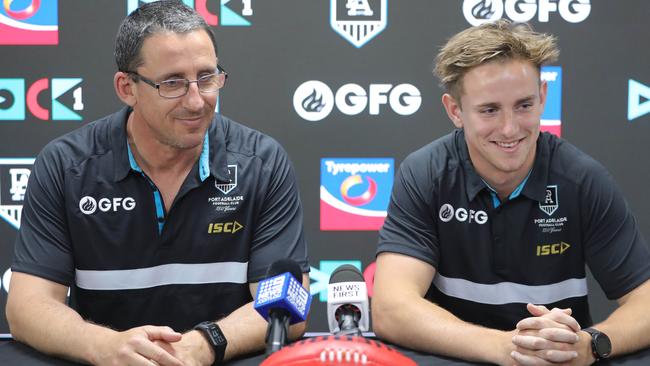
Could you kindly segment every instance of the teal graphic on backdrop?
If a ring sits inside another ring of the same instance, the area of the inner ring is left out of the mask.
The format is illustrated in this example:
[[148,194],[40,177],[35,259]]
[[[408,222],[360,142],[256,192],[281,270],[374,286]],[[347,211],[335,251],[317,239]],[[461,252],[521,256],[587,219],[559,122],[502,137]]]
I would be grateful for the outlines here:
[[[82,116],[75,112],[84,110],[82,87],[78,85],[84,80],[80,78],[43,78],[33,82],[27,89],[25,80],[18,78],[10,78],[8,79],[0,79],[0,120],[9,121],[24,121],[26,117],[26,106],[32,115],[41,120],[68,121],[82,121]],[[38,102],[40,94],[49,89],[51,90],[51,107],[43,106]],[[72,90],[73,103],[71,107],[64,105],[60,98]]]
[[311,281],[315,281],[310,283],[310,291],[311,295],[319,294],[319,300],[322,302],[327,302],[327,291],[330,277],[334,270],[340,266],[345,264],[349,264],[354,266],[361,271],[362,269],[360,260],[322,260],[320,263],[320,269],[311,266],[309,276]]
[[0,120],[16,120],[20,121],[25,119],[25,83],[24,79],[12,78],[8,79],[0,79]]
[[628,84],[628,107],[627,116],[629,122],[646,114],[650,113],[650,87],[632,79],[629,79]]

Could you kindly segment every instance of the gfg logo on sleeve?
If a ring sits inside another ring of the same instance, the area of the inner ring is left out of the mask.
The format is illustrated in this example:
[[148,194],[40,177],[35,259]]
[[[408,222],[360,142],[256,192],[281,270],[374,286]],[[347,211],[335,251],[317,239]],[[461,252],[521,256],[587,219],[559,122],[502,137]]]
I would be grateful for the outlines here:
[[111,211],[116,212],[121,209],[126,211],[130,211],[134,209],[136,205],[136,201],[131,197],[121,198],[122,197],[108,198],[102,198],[98,200],[90,196],[85,196],[80,199],[79,204],[79,208],[81,212],[87,215],[94,214],[98,208],[102,212],[107,212]]
[[316,80],[312,80],[303,83],[296,90],[293,97],[293,105],[296,112],[301,118],[310,121],[319,121],[327,117],[335,105],[341,113],[352,116],[360,114],[367,109],[369,115],[379,115],[383,105],[389,106],[391,110],[400,115],[411,115],[418,111],[421,105],[422,99],[420,91],[411,84],[405,83],[396,85],[390,84],[370,84],[367,89],[357,84],[351,83],[343,85],[334,93],[327,84]]
[[590,0],[464,0],[462,8],[465,18],[471,25],[475,26],[500,19],[505,15],[514,22],[527,22],[533,19],[537,15],[538,22],[549,22],[550,14],[556,12],[566,21],[572,23],[578,23],[583,21],[589,16],[591,9]]

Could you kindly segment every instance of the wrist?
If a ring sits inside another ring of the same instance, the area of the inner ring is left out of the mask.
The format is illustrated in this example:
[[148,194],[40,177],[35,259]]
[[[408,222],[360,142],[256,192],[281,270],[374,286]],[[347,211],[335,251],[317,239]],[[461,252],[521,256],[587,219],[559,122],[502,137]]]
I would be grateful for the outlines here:
[[115,349],[111,348],[113,344],[112,339],[119,336],[120,332],[93,324],[87,323],[84,331],[83,332],[83,336],[88,342],[89,347],[81,347],[83,353],[80,358],[85,362],[92,365],[98,364],[115,353]]
[[517,334],[517,329],[507,332],[501,332],[499,339],[499,347],[494,347],[498,352],[496,362],[492,360],[489,362],[494,362],[500,365],[511,365],[515,362],[511,356],[511,353],[516,350],[516,346],[512,341],[513,337]]
[[195,357],[199,362],[200,364],[208,366],[213,365],[215,361],[215,352],[212,346],[201,332],[197,330],[188,331],[184,336],[189,338],[195,346]]
[[585,361],[584,364],[591,365],[595,363],[596,359],[593,353],[592,344],[592,339],[591,335],[583,330],[578,331],[579,337],[579,356]]

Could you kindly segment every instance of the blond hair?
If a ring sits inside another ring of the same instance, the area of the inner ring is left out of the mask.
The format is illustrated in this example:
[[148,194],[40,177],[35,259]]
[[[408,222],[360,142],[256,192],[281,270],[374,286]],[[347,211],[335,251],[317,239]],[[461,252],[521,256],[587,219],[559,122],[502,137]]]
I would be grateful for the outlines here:
[[504,18],[496,21],[469,28],[453,36],[441,49],[436,58],[433,72],[439,79],[442,87],[459,102],[462,91],[462,81],[464,74],[474,67],[496,60],[518,59],[531,62],[539,70],[542,65],[557,60],[559,53],[554,36],[535,32],[527,23],[514,23]]

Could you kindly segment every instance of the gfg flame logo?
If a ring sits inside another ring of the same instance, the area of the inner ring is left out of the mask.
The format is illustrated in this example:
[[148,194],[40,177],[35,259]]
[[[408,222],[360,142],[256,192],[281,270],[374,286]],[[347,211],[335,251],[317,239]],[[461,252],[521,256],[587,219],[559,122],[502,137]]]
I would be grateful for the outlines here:
[[484,224],[488,221],[488,216],[486,212],[482,210],[474,211],[476,210],[462,208],[454,209],[453,205],[447,204],[443,204],[440,208],[439,213],[439,217],[441,221],[445,222],[449,222],[454,218],[460,222],[466,222],[470,223],[474,222],[478,224]]
[[406,83],[396,85],[390,84],[371,84],[366,88],[354,83],[344,84],[334,93],[330,87],[321,81],[312,80],[303,83],[296,90],[293,97],[293,105],[297,114],[304,119],[310,121],[319,121],[327,117],[335,106],[341,113],[352,116],[357,115],[367,110],[369,115],[379,115],[382,105],[386,105],[397,114],[405,116],[413,114],[420,109],[422,98],[420,92],[414,85]]
[[131,197],[122,198],[120,197],[116,197],[111,199],[107,198],[102,198],[98,200],[90,196],[85,196],[79,200],[79,208],[82,213],[89,215],[95,213],[97,209],[103,212],[112,211],[116,213],[121,206],[126,211],[130,211],[134,209],[136,205],[136,201]]
[[464,0],[463,5],[463,13],[466,19],[470,24],[475,26],[502,18],[504,14],[514,22],[527,22],[533,19],[537,13],[539,22],[549,22],[549,17],[550,13],[557,12],[566,21],[572,23],[578,23],[583,21],[589,16],[591,8],[590,0]]

